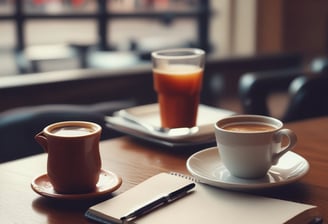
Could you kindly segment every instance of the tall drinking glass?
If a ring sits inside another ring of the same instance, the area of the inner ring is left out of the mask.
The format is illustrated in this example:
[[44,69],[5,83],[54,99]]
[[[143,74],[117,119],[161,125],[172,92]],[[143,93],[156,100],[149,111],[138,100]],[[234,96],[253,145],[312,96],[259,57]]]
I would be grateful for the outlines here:
[[196,124],[197,115],[204,68],[205,60],[205,53],[202,49],[186,48],[180,49],[171,49],[152,52],[153,74],[154,88],[157,93],[160,110],[161,124],[163,128],[194,127]]

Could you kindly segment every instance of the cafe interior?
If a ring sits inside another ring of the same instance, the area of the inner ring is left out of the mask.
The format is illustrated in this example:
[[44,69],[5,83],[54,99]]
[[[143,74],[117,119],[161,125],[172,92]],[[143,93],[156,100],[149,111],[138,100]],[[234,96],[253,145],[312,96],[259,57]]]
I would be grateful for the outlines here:
[[[38,174],[40,167],[46,169],[46,160],[38,165],[31,165],[31,172],[23,173],[23,166],[28,169],[29,163],[47,158],[45,152],[33,137],[45,127],[55,122],[75,120],[95,122],[102,127],[101,148],[116,147],[112,155],[131,157],[125,150],[134,147],[135,162],[152,159],[143,151],[136,155],[141,149],[169,155],[164,168],[159,158],[160,167],[143,175],[141,179],[167,169],[188,174],[185,169],[175,165],[175,159],[181,157],[183,162],[191,155],[186,148],[192,148],[193,153],[207,147],[200,144],[181,146],[176,145],[164,146],[145,137],[140,139],[138,135],[117,127],[107,119],[123,110],[157,103],[157,96],[153,86],[151,52],[158,50],[176,48],[200,48],[206,52],[202,89],[200,95],[200,103],[212,109],[218,109],[237,114],[251,114],[271,116],[280,120],[288,127],[298,129],[296,133],[301,145],[303,137],[310,138],[320,131],[312,132],[315,127],[321,130],[321,135],[306,142],[299,148],[311,148],[310,142],[318,146],[317,161],[313,161],[315,181],[306,176],[296,188],[295,193],[289,197],[287,192],[293,191],[293,185],[262,193],[267,196],[318,205],[327,219],[328,210],[328,158],[326,134],[328,130],[328,37],[328,2],[324,0],[310,1],[304,0],[94,0],[0,0],[0,156],[1,176],[11,181],[10,185],[30,182],[29,175]],[[28,208],[24,217],[39,223],[56,223],[64,223],[60,218],[79,223],[88,223],[82,214],[90,203],[77,206],[73,203],[65,206],[40,199],[27,184],[24,191],[17,188],[17,192],[29,192],[23,199]],[[124,158],[119,159],[111,168],[111,159],[106,158],[103,162],[123,178],[123,187],[120,193],[140,182],[139,176],[122,170],[120,163]],[[30,223],[22,218],[10,217],[2,211],[0,218],[10,222]],[[23,176],[24,181],[9,178],[9,174],[17,172]],[[1,189],[7,192],[11,186],[0,183]],[[300,154],[307,159],[308,154],[300,149]],[[156,167],[156,162],[142,169]],[[10,200],[1,196],[1,202]],[[174,153],[175,146],[181,150]],[[117,152],[121,148],[125,153]],[[14,201],[7,206],[14,206]]]

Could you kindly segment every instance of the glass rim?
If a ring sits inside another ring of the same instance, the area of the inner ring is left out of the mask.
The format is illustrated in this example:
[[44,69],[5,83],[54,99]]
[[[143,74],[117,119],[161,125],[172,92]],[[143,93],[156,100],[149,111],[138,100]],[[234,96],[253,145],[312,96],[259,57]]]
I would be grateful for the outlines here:
[[[170,49],[162,50],[155,51],[151,53],[152,58],[161,59],[179,59],[194,58],[205,55],[205,51],[201,49],[195,48],[174,48]],[[191,53],[185,55],[173,54],[169,55],[169,53],[180,53],[182,52],[186,52]]]

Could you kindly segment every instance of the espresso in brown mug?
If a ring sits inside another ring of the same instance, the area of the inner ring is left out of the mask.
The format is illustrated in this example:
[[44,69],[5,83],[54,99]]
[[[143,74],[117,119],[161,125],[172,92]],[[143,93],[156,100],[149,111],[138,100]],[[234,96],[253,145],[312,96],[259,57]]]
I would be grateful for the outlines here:
[[52,185],[57,193],[75,194],[92,192],[96,187],[99,177],[101,166],[101,162],[99,150],[99,143],[101,132],[101,127],[97,124],[91,122],[77,121],[66,121],[52,124],[48,126],[41,132],[35,136],[36,141],[41,145],[48,154],[47,169],[47,174]]

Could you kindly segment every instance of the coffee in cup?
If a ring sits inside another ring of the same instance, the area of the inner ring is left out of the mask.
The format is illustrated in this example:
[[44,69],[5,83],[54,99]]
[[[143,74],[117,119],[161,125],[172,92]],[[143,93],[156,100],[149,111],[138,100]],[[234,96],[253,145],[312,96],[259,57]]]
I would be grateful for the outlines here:
[[66,137],[74,137],[87,135],[93,132],[94,130],[89,128],[77,126],[67,126],[63,127],[55,128],[55,129],[51,131],[51,133],[57,136]]
[[35,139],[44,149],[48,153],[47,170],[47,174],[52,185],[57,193],[68,194],[86,193],[91,192],[95,189],[98,181],[101,167],[101,162],[99,150],[99,143],[101,132],[101,126],[92,122],[76,121],[66,121],[52,124],[44,128],[44,130],[36,135]]
[[276,127],[266,124],[262,123],[244,122],[240,123],[233,123],[223,127],[223,129],[230,131],[241,132],[249,133],[254,132],[260,132],[267,131],[271,131],[276,129]]
[[[256,115],[236,115],[224,118],[215,123],[215,135],[220,156],[223,163],[232,175],[241,178],[259,178],[265,176],[271,166],[277,164],[279,158],[294,147],[297,141],[297,138],[293,131],[283,128],[283,123],[277,119],[271,117]],[[284,136],[288,139],[288,143],[283,145],[282,140]]]

